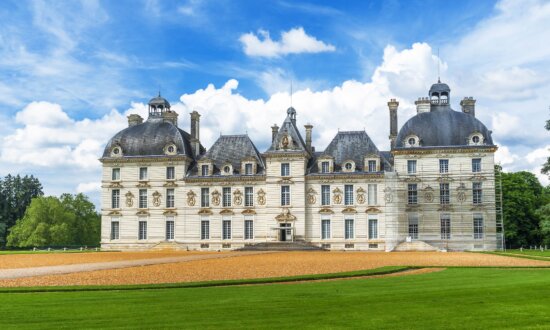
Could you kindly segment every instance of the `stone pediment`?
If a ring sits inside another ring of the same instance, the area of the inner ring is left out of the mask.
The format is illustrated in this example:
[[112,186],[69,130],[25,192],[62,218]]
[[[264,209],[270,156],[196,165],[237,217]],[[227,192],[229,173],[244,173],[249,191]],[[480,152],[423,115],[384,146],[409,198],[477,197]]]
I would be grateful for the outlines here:
[[202,209],[197,213],[200,215],[213,215],[213,211],[212,213],[211,209]]
[[111,188],[123,188],[123,185],[119,182],[113,182],[108,186]]
[[245,210],[241,212],[241,214],[246,215],[253,215],[257,214],[255,210],[251,209],[245,209]]
[[319,214],[334,214],[334,213],[331,209],[327,208],[323,208],[319,210]]
[[177,216],[177,212],[173,210],[165,210],[163,213],[163,215],[168,216]]
[[293,221],[297,219],[294,215],[291,214],[289,209],[284,209],[282,213],[276,216],[275,219],[278,221]]
[[121,212],[120,212],[116,210],[112,211],[107,214],[110,216],[115,215],[120,216],[122,215]]
[[371,207],[367,208],[365,212],[368,213],[380,213],[382,212],[379,208],[375,207]]
[[136,215],[141,216],[148,216],[150,213],[149,214],[148,210],[139,210],[136,214]]
[[223,215],[234,215],[234,212],[232,210],[228,209],[224,209],[218,214]]
[[348,214],[353,213],[357,213],[356,209],[351,207],[347,207],[341,211],[343,212],[341,213]]
[[176,182],[170,181],[166,183],[162,186],[170,188],[173,187],[178,187],[178,184],[174,183]]
[[136,187],[141,188],[149,188],[151,187],[149,183],[147,182],[139,182],[136,186]]
[[286,179],[282,179],[276,182],[279,184],[294,184],[294,181],[290,180],[292,179],[288,179],[284,178]]

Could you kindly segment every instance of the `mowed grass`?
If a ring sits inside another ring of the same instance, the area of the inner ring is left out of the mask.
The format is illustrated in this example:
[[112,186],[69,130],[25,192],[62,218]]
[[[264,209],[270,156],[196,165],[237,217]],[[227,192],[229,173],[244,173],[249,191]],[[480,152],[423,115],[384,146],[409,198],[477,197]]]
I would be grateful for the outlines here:
[[506,250],[506,253],[516,254],[520,254],[524,255],[533,256],[547,257],[550,258],[550,250],[546,250],[542,251],[538,249],[536,250],[523,249],[523,252],[519,249],[512,249],[510,250]]
[[102,252],[106,252],[104,251],[97,251],[94,249],[82,250],[76,249],[78,250],[65,250],[67,251],[59,250],[53,250],[49,251],[45,250],[35,250],[37,251],[29,250],[0,250],[0,255],[24,254],[56,254],[61,253],[59,254],[74,253],[81,253]]
[[451,268],[440,272],[416,275],[370,279],[356,279],[290,284],[274,284],[241,286],[120,291],[17,293],[0,293],[0,329],[23,328],[187,328],[306,328],[310,329],[329,328],[442,329],[462,328],[477,329],[504,329],[531,328],[548,329],[550,325],[550,269]]

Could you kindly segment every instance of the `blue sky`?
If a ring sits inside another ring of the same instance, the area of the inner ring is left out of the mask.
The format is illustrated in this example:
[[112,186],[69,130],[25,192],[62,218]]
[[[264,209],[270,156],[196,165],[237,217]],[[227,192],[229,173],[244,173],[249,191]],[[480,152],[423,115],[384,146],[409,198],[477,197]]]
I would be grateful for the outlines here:
[[450,84],[452,105],[456,110],[461,97],[474,96],[478,101],[478,116],[494,133],[494,138],[501,147],[496,158],[506,169],[538,171],[550,146],[549,137],[543,128],[543,121],[549,116],[550,66],[550,4],[545,1],[237,1],[177,1],[3,1],[0,5],[0,101],[0,175],[11,173],[33,173],[43,181],[47,193],[86,191],[97,201],[100,165],[97,161],[107,140],[126,125],[125,115],[132,112],[144,113],[144,103],[160,90],[180,114],[180,126],[189,127],[188,112],[197,108],[202,114],[203,143],[209,147],[219,134],[249,133],[261,151],[269,141],[270,124],[282,122],[289,100],[290,80],[295,92],[293,99],[299,118],[314,125],[314,143],[322,150],[339,129],[365,129],[381,149],[387,149],[387,99],[394,96],[400,100],[400,125],[414,114],[414,99],[426,95],[431,83],[436,82],[438,62],[442,80]]

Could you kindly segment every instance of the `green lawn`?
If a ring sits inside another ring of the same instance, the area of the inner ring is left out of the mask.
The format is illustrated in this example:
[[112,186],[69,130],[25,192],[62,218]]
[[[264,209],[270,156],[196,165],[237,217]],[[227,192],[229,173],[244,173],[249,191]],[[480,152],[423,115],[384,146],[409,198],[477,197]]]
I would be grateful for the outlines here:
[[49,251],[45,250],[39,250],[35,251],[31,250],[0,250],[0,255],[22,254],[45,254],[64,253],[80,253],[101,252],[106,252],[104,251],[97,251],[94,249],[82,250],[81,252],[79,249],[75,249],[69,250],[69,249],[65,251],[61,250],[53,250]]
[[539,250],[535,250],[523,249],[523,251],[522,251],[518,249],[509,249],[511,250],[506,250],[506,253],[519,254],[521,254],[530,256],[534,256],[549,257],[550,259],[550,250],[545,250],[543,251]]
[[310,328],[339,328],[440,329],[459,328],[480,329],[497,328],[502,329],[531,328],[548,329],[550,322],[550,269],[452,268],[439,273],[372,279],[357,279],[291,284],[277,284],[245,286],[118,291],[18,293],[0,293],[0,328],[107,328],[116,327],[139,328]]

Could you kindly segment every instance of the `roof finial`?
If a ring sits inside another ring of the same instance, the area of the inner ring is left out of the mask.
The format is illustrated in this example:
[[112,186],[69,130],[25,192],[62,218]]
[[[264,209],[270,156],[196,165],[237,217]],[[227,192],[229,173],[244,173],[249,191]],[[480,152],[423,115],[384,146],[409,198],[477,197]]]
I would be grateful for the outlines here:
[[440,78],[440,62],[439,47],[437,49],[437,55],[438,71],[438,83],[441,83]]
[[292,103],[293,89],[292,78],[290,81],[290,107],[292,107]]

